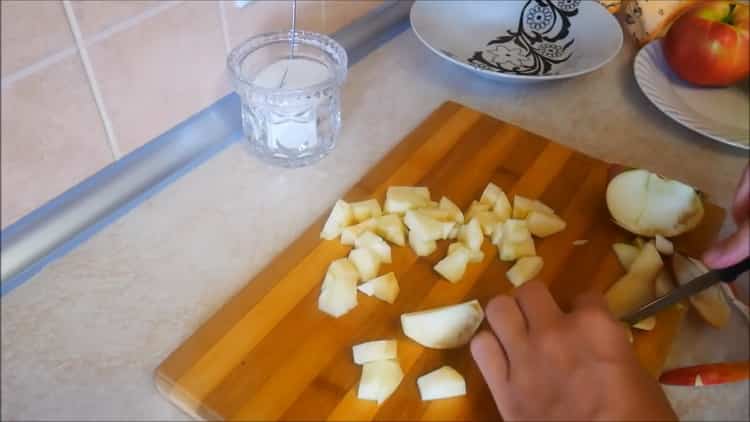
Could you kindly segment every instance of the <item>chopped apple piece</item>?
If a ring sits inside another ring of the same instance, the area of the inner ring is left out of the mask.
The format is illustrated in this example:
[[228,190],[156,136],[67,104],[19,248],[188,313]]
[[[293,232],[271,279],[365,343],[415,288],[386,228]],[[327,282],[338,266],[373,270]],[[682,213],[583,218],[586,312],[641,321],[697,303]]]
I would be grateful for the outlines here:
[[672,255],[674,252],[674,246],[672,242],[662,236],[657,234],[655,237],[655,246],[659,252],[665,255]]
[[[356,268],[350,260],[346,258],[340,258],[331,262],[327,270],[326,277],[349,280],[356,284],[360,279],[360,275]],[[325,288],[325,279],[322,287]]]
[[506,275],[509,280],[514,286],[518,287],[537,276],[543,267],[543,258],[536,256],[531,257],[524,257],[519,259],[506,273]]
[[457,239],[459,234],[459,231],[462,226],[457,223],[449,233],[447,239],[452,240]]
[[359,278],[359,274],[352,264],[345,258],[333,261],[330,265],[326,274],[318,301],[318,308],[323,312],[337,318],[347,313],[357,305],[357,282]]
[[668,270],[661,270],[657,276],[654,283],[654,287],[655,293],[657,297],[661,297],[674,290],[674,281]]
[[437,244],[435,240],[429,240],[423,239],[415,230],[410,230],[408,236],[408,241],[410,246],[414,252],[418,256],[428,256],[434,252],[437,248]]
[[386,213],[399,214],[403,214],[410,209],[423,208],[435,205],[430,199],[430,195],[429,190],[425,187],[392,186],[388,188],[384,207]]
[[440,261],[432,268],[451,283],[456,283],[460,281],[464,274],[471,255],[470,251],[465,246],[461,245],[461,247],[456,249]]
[[450,244],[448,248],[447,253],[449,256],[453,252],[461,248],[463,248],[469,251],[469,261],[474,263],[481,262],[484,258],[484,252],[480,250],[473,250],[466,248],[466,246],[459,242],[455,242]]
[[545,237],[559,232],[565,229],[566,225],[565,221],[557,215],[535,211],[531,211],[526,218],[527,225],[530,232],[537,237]]
[[404,374],[397,360],[380,360],[364,363],[358,391],[358,398],[364,400],[373,400],[380,404],[386,400],[396,389],[403,379]]
[[386,302],[393,304],[399,293],[399,285],[394,273],[390,271],[390,273],[372,279],[358,286],[358,289],[363,293],[369,296],[373,296]]
[[406,237],[405,228],[399,216],[394,214],[388,214],[376,218],[376,233],[385,239],[399,246],[405,246],[406,242]]
[[525,220],[509,219],[503,223],[502,245],[499,247],[500,259],[504,261],[512,261],[522,257],[531,256],[535,256],[536,252],[534,242]]
[[503,228],[504,224],[500,224],[496,225],[491,236],[491,243],[496,246],[500,247],[502,245],[503,233]]
[[456,370],[449,366],[444,366],[440,368],[422,376],[417,379],[417,383],[422,401],[427,401],[462,396],[466,394],[466,384],[464,378]]
[[527,198],[520,195],[514,195],[512,218],[517,219],[525,219],[531,211],[536,211],[549,214],[554,214],[554,210],[540,201]]
[[370,231],[366,231],[356,238],[354,244],[356,248],[369,249],[375,253],[383,263],[390,263],[392,262],[390,246],[381,238]]
[[463,225],[460,229],[458,235],[458,240],[471,250],[480,250],[484,239],[484,237],[481,225],[477,219],[471,219],[468,224]]
[[375,361],[388,360],[397,358],[397,340],[379,340],[359,344],[352,347],[354,362],[360,365]]
[[341,244],[346,245],[354,245],[356,238],[363,234],[365,232],[374,230],[376,227],[376,221],[374,218],[370,218],[359,223],[351,226],[345,227],[341,232],[341,236],[340,240]]
[[479,221],[481,227],[484,234],[488,236],[492,234],[495,227],[502,224],[503,222],[494,212],[490,211],[482,211],[475,214],[474,218]]
[[640,237],[636,237],[633,241],[633,246],[637,247],[639,250],[643,248],[643,247],[646,243],[646,240]]
[[442,197],[439,203],[439,208],[448,211],[453,215],[452,220],[458,223],[463,224],[465,220],[464,221],[464,216],[461,210],[456,204],[446,197]]
[[371,250],[367,248],[360,249],[356,248],[350,251],[348,258],[354,265],[359,273],[362,280],[368,280],[376,277],[381,263],[377,255]]
[[512,208],[509,200],[505,193],[501,190],[499,195],[493,207],[493,211],[498,217],[503,222],[508,219],[512,217]]
[[342,200],[337,200],[321,232],[320,237],[327,240],[331,240],[339,236],[343,228],[350,225],[354,222],[354,218],[350,204],[349,204]]
[[426,216],[441,222],[455,222],[455,216],[452,211],[446,209],[438,208],[421,208],[416,210],[420,213]]
[[630,267],[640,253],[640,249],[637,247],[629,244],[623,243],[616,243],[611,246],[619,262],[625,271],[629,271]]
[[485,204],[489,205],[491,208],[495,204],[497,200],[503,191],[498,186],[491,182],[487,184],[481,196],[479,202]]
[[653,243],[649,242],[644,246],[626,274],[617,281],[606,293],[605,298],[609,308],[616,318],[620,318],[634,311],[654,299],[654,280],[663,266],[663,262]]
[[382,215],[382,210],[380,205],[376,199],[363,200],[365,201],[354,202],[350,204],[351,206],[353,217],[356,222],[361,222],[369,219],[374,217],[378,217]]
[[460,347],[467,344],[480,325],[484,317],[484,313],[478,301],[473,300],[469,302],[400,315],[402,328],[405,335],[423,346],[436,349],[447,349]]
[[474,218],[478,213],[491,211],[491,205],[481,203],[477,201],[473,201],[465,214],[465,219],[470,220]]
[[[701,317],[708,323],[716,328],[720,328],[728,323],[731,312],[730,308],[719,285],[714,285],[688,298],[690,302]],[[709,271],[701,262],[685,256],[679,253],[675,253],[672,258],[672,266],[677,282],[681,285],[685,284]]]
[[441,222],[430,217],[417,210],[408,210],[403,221],[410,230],[416,232],[419,237],[424,240],[435,240],[447,238],[456,223],[454,222]]
[[645,331],[650,331],[654,329],[656,324],[656,318],[653,316],[644,319],[640,321],[635,324],[633,324],[633,328],[634,328]]

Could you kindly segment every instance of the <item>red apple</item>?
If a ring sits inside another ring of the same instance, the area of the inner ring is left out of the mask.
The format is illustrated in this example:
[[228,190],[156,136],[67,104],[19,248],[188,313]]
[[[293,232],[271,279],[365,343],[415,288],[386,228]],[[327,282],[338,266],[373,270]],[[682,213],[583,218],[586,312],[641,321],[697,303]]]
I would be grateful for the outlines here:
[[729,1],[711,1],[702,3],[691,9],[677,19],[669,30],[664,41],[664,51],[666,59],[673,71],[684,80],[700,86],[718,87],[731,85],[740,81],[750,75],[750,7],[746,4]]

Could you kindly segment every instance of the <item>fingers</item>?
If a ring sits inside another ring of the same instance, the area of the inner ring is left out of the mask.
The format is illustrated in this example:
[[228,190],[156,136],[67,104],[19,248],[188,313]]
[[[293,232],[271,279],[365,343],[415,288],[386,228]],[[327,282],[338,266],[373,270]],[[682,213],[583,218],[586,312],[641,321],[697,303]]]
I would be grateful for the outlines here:
[[738,225],[750,220],[750,164],[745,170],[741,178],[736,191],[732,210],[735,221]]
[[500,399],[503,395],[508,381],[509,367],[508,359],[502,347],[494,335],[486,330],[482,330],[473,337],[470,347],[472,355],[480,370],[496,402],[500,403],[504,401]]
[[582,309],[587,308],[593,308],[606,309],[606,303],[603,295],[597,292],[588,291],[581,294],[574,298],[573,302],[573,306],[574,310]]
[[724,268],[735,264],[739,262],[750,255],[750,220],[744,222],[738,230],[729,237],[718,242],[708,251],[703,255],[703,260],[710,268]]
[[515,291],[516,299],[526,321],[529,331],[539,330],[544,329],[557,321],[563,316],[562,312],[547,288],[544,284],[538,281],[529,281]]

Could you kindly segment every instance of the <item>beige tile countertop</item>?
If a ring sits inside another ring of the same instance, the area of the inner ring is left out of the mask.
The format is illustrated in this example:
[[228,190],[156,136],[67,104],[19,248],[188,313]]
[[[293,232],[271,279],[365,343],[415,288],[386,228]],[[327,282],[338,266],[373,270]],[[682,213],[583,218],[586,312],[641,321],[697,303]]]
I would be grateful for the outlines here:
[[[2,299],[2,419],[187,419],[157,393],[152,380],[153,369],[175,348],[356,181],[394,145],[444,100],[453,99],[602,159],[646,167],[697,186],[722,205],[727,205],[748,156],[686,130],[657,111],[639,92],[630,70],[635,48],[628,44],[614,61],[597,72],[571,80],[533,84],[504,84],[485,80],[440,59],[422,46],[412,32],[408,30],[352,67],[343,100],[344,123],[337,150],[316,166],[293,170],[269,167],[248,155],[243,145],[237,143],[186,175]],[[748,328],[737,314],[728,328],[722,331],[710,330],[692,319],[680,337],[670,366],[733,359],[748,359]],[[669,394],[682,418],[748,419],[748,382],[717,387],[668,389]]]

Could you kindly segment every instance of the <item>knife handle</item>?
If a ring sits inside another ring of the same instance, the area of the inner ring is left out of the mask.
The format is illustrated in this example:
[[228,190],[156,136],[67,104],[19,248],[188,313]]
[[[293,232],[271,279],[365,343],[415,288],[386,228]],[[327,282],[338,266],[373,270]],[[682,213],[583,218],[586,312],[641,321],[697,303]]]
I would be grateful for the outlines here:
[[736,264],[726,268],[716,270],[718,273],[720,279],[724,282],[730,283],[737,279],[739,276],[745,272],[750,271],[750,257],[746,257],[746,258]]

